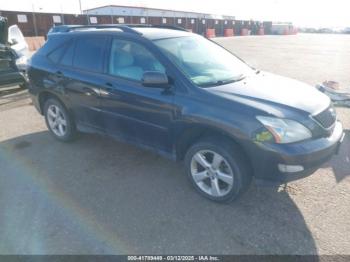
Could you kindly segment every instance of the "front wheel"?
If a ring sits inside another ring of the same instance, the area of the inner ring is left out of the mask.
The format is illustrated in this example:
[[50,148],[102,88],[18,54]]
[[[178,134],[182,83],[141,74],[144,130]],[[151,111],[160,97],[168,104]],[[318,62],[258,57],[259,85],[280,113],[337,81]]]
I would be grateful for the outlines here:
[[218,202],[229,202],[235,199],[243,193],[249,186],[251,179],[250,169],[246,160],[243,156],[243,153],[239,147],[229,141],[224,141],[219,138],[207,138],[193,145],[186,154],[185,159],[185,165],[188,176],[196,190],[205,197]]

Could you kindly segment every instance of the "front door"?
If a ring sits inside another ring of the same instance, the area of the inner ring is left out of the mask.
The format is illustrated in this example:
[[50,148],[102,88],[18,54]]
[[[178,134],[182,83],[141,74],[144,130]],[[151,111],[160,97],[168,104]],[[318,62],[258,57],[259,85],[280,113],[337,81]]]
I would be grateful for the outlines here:
[[144,87],[141,82],[144,71],[153,71],[166,72],[166,69],[151,51],[142,44],[129,40],[114,38],[111,43],[110,53],[108,61],[108,77],[106,77],[105,87],[101,91],[101,108],[104,118],[104,125],[106,132],[113,136],[121,136],[126,140],[148,146],[155,147],[162,151],[171,152],[171,143],[169,135],[169,130],[172,124],[174,109],[173,103],[174,97],[174,90],[165,90],[161,88]]

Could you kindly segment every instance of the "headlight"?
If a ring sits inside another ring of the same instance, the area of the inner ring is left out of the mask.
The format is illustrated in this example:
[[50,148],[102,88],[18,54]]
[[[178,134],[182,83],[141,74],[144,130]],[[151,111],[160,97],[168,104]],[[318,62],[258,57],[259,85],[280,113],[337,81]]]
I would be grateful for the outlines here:
[[312,137],[312,134],[310,130],[298,122],[293,120],[277,118],[273,117],[257,116],[256,118],[270,131],[274,138],[276,143],[290,143],[304,140]]

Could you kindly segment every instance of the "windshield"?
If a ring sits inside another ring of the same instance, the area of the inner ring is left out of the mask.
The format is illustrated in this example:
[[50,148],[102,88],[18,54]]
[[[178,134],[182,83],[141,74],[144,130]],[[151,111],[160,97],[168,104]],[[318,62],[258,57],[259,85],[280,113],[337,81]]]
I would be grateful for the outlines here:
[[216,44],[209,41],[202,37],[194,35],[194,36],[174,38],[155,40],[154,43],[163,50],[166,55],[186,74],[192,82],[201,87],[207,87],[224,84],[241,80],[247,75],[252,73],[253,69],[232,54]]

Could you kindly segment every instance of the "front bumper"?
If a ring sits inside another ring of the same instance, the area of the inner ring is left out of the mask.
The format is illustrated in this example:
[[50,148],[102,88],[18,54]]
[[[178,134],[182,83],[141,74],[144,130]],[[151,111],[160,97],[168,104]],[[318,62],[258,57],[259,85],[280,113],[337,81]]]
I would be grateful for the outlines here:
[[[336,122],[333,133],[328,137],[288,144],[255,143],[254,146],[250,146],[248,150],[250,154],[255,177],[258,181],[263,180],[281,183],[292,181],[308,176],[317,170],[321,165],[329,160],[332,156],[338,152],[344,136],[342,125],[340,122]],[[280,165],[304,167],[302,171],[294,172],[283,172],[277,167]]]

